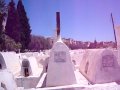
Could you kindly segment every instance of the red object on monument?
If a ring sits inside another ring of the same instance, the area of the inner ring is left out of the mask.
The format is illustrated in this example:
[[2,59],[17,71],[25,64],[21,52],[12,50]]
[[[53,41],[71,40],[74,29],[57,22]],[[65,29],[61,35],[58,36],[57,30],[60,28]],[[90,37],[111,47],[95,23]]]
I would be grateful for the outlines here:
[[56,26],[57,30],[57,36],[61,35],[60,34],[60,12],[56,12],[56,16],[57,28]]

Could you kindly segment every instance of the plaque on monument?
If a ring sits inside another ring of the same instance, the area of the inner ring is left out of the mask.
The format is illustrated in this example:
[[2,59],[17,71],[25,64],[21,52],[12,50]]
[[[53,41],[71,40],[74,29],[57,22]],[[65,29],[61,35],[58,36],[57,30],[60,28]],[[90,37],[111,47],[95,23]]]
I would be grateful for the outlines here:
[[65,62],[66,60],[66,52],[62,51],[58,51],[60,52],[54,52],[54,61],[57,62]]
[[103,67],[113,67],[114,65],[114,56],[112,55],[106,55],[102,57],[102,63]]

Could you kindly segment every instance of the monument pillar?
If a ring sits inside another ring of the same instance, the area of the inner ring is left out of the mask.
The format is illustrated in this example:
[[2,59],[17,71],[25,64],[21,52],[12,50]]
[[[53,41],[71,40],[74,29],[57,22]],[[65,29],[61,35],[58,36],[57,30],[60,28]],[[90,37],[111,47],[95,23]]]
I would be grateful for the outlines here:
[[54,42],[54,43],[50,53],[50,57],[49,60],[47,73],[46,84],[47,87],[51,87],[68,85],[76,84],[76,78],[75,76],[73,64],[71,60],[69,49],[66,45],[67,44],[64,44],[60,37],[60,13],[58,12],[56,13],[57,27],[57,31],[56,29],[57,34],[57,38],[56,40],[58,41]]
[[56,12],[56,27],[54,39],[54,44],[60,37],[60,12]]
[[57,30],[57,38],[60,34],[60,12],[56,12],[56,18],[57,26],[56,24],[57,28],[56,26]]

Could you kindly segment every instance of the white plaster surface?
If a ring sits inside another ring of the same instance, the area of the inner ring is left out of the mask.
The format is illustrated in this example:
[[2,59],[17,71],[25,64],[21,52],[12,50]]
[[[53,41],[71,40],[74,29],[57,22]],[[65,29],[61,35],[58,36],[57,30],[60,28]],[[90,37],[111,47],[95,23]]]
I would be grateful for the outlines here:
[[76,70],[75,73],[76,78],[77,82],[77,84],[81,85],[85,86],[83,85],[88,85],[89,81],[78,71],[80,70]]
[[[93,83],[105,83],[109,82],[118,81],[120,80],[120,68],[117,61],[117,57],[114,54],[113,50],[103,49],[100,49],[96,50],[87,50],[84,54],[83,58],[80,64],[80,70],[83,75]],[[103,56],[109,56],[106,58],[107,60],[106,64],[109,64],[108,66],[105,67],[103,67]],[[89,63],[87,68],[89,69],[86,69],[87,62]],[[111,62],[111,58],[114,61],[112,62]],[[110,65],[112,63],[113,63],[113,66]],[[114,57],[109,57],[112,55]],[[87,70],[87,73],[84,72]],[[111,66],[109,68],[109,65]]]
[[32,71],[32,76],[40,76],[41,70],[38,66],[38,63],[35,57],[31,56],[33,57],[29,57],[28,60],[29,60]]
[[[53,46],[52,51],[51,49],[50,57],[48,65],[47,77],[46,81],[46,85],[47,87],[50,86],[56,86],[69,85],[77,83],[76,80],[75,76],[74,71],[73,65],[70,57],[69,48],[60,40],[58,40]],[[62,53],[62,55],[58,53],[61,52],[59,53],[63,52],[64,52],[64,54]],[[57,56],[56,54],[57,52]]]
[[3,83],[5,85],[6,89],[7,90],[17,90],[17,88],[14,77],[11,72],[6,69],[4,70],[0,70],[0,90],[6,90],[1,87],[1,83]]
[[1,52],[1,53],[6,64],[7,69],[13,73],[13,75],[17,75],[18,76],[20,72],[21,67],[20,62],[19,56],[14,52]]
[[112,83],[99,84],[86,86],[87,85],[81,86],[77,84],[71,85],[60,86],[56,87],[49,87],[43,88],[39,88],[33,89],[35,88],[29,89],[24,89],[27,90],[120,90],[120,85],[116,85],[114,82]]
[[[35,57],[34,56],[30,56],[25,58],[24,57],[23,62],[25,60],[29,61],[30,66],[29,64],[30,67],[29,68],[30,72],[29,76],[25,77],[24,76],[23,72],[24,74],[24,71],[22,67],[21,68],[21,75],[20,76],[16,78],[17,85],[20,87],[29,88],[35,88],[39,81],[43,72],[43,68],[39,67],[38,63]],[[22,65],[22,61],[21,59],[21,63]]]

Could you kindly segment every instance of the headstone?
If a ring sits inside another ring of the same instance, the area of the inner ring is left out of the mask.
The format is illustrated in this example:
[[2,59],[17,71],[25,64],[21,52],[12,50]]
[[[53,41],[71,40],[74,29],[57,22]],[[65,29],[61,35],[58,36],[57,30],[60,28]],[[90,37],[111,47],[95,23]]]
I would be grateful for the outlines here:
[[52,51],[51,49],[50,57],[48,65],[47,75],[46,84],[47,87],[52,86],[57,86],[68,85],[75,84],[76,83],[76,79],[75,77],[73,65],[70,57],[69,49],[61,40],[60,38],[53,46]]
[[118,64],[117,59],[113,50],[107,49],[97,49],[99,50],[95,49],[97,50],[90,50],[86,51],[80,64],[80,70],[85,77],[87,77],[90,82],[95,84],[102,83],[106,83],[115,82],[120,80],[120,66]]
[[25,76],[26,77],[30,75],[31,75],[32,71],[31,72],[31,67],[29,61],[26,59],[25,58],[22,62],[21,69],[21,75]]
[[[101,60],[100,65],[101,63],[100,67],[101,68],[97,70],[96,75],[96,82],[99,83],[114,82],[119,81],[120,79],[120,74],[119,76],[120,72],[120,68],[118,64],[117,58],[114,53],[114,51],[107,49],[109,50],[104,50],[101,54]],[[98,64],[97,66],[99,66]]]
[[24,58],[21,63],[21,75],[24,76],[25,76],[25,72],[28,72],[28,76],[39,76],[41,72],[40,67],[39,69],[38,63],[35,57],[32,56],[28,58]]

